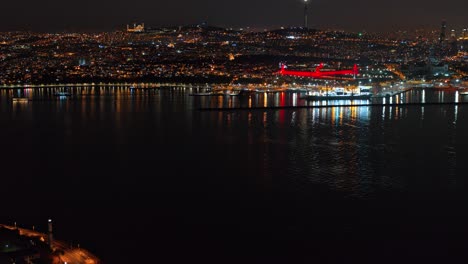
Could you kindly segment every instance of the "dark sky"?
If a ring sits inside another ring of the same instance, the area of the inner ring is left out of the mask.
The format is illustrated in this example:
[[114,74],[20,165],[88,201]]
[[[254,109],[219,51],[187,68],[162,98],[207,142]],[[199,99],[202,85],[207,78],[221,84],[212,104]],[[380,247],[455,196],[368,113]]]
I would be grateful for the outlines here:
[[[0,31],[24,30],[47,31],[80,30],[105,31],[123,28],[127,24],[135,21],[144,22],[149,26],[191,24],[205,22],[211,25],[239,27],[251,26],[256,28],[303,25],[303,0],[164,0],[75,0],[15,0],[13,1],[2,1],[1,7],[2,11],[0,18]],[[310,0],[310,26],[317,28],[332,28],[356,31],[385,31],[397,29],[409,29],[423,27],[433,27],[438,28],[442,19],[447,19],[448,28],[468,27],[468,0],[348,0]]]

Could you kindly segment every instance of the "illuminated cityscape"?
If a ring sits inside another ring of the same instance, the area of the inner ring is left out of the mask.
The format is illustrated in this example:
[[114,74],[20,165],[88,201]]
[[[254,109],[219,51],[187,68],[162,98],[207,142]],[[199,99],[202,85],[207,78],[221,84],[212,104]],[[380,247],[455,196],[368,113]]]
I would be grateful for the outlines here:
[[[350,67],[357,63],[362,70],[362,75],[374,80],[395,81],[417,79],[424,75],[428,79],[458,78],[468,73],[467,37],[463,32],[458,37],[453,30],[450,39],[445,39],[445,21],[438,40],[435,36],[419,36],[411,38],[391,37],[377,34],[305,29],[301,28],[283,28],[269,31],[251,32],[201,25],[145,29],[144,24],[140,24],[126,30],[106,33],[68,33],[46,34],[23,32],[1,33],[0,38],[0,68],[0,84],[5,86],[34,84],[138,82],[224,83],[228,84],[263,83],[274,85],[278,82],[274,74],[278,69],[278,62],[285,61],[290,68],[305,69],[312,69],[321,63],[326,63],[326,68],[335,69]],[[424,74],[422,65],[426,65],[431,73]],[[438,70],[435,65],[446,65],[446,69]],[[289,80],[280,80],[284,83],[293,83]]]
[[1,159],[0,264],[58,264],[209,263],[224,264],[383,263],[465,263],[468,232],[466,161],[468,157],[468,27],[466,0],[428,1],[317,1],[313,0],[163,1],[135,0],[131,2],[109,0],[68,2],[53,0],[44,1],[5,1],[0,19],[0,139]]

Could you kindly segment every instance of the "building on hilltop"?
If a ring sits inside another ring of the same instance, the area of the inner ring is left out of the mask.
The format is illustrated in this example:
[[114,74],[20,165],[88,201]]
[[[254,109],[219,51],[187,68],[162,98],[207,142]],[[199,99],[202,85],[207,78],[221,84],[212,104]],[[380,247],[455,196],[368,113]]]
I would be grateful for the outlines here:
[[133,26],[134,27],[129,27],[131,26],[127,24],[127,32],[134,33],[140,33],[145,32],[145,25],[144,23],[138,24],[134,23]]

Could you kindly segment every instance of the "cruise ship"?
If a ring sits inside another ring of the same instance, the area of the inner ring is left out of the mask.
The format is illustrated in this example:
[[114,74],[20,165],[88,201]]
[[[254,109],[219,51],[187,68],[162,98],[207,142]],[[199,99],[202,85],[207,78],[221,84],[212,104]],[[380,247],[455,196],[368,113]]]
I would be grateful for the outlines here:
[[361,90],[359,93],[352,93],[346,92],[345,88],[334,88],[333,90],[325,93],[314,92],[310,92],[306,94],[303,98],[303,99],[310,100],[368,100],[372,97],[371,96],[370,92]]

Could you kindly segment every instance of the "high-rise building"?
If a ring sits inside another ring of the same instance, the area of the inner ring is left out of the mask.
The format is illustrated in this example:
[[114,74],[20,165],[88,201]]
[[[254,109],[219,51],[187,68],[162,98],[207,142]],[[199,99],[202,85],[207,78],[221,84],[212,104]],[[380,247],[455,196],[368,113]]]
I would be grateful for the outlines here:
[[48,237],[47,242],[50,248],[51,246],[52,248],[53,242],[53,236],[52,221],[50,218],[48,221]]
[[450,32],[450,38],[448,42],[449,46],[449,54],[447,55],[454,56],[458,54],[458,45],[456,36],[456,32],[453,28]]
[[304,28],[306,28],[307,30],[308,26],[308,0],[304,0],[305,5],[304,6]]
[[441,30],[439,39],[439,43],[441,43],[445,41],[446,39],[446,21],[444,20],[441,25]]
[[455,29],[452,29],[450,34],[450,38],[452,39],[456,39],[456,33]]
[[78,65],[81,66],[87,66],[88,64],[85,58],[80,58],[78,61]]
[[462,51],[467,51],[468,49],[468,29],[466,28],[464,28],[461,33],[459,39],[459,50]]

